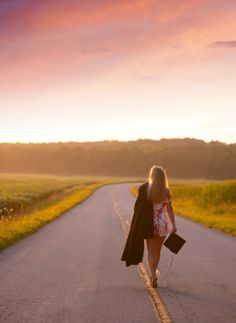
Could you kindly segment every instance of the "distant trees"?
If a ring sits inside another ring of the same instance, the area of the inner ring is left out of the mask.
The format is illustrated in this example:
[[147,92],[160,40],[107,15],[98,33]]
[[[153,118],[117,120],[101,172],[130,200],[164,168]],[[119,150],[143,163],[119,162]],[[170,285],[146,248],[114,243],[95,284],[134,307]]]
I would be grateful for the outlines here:
[[14,144],[4,143],[0,144],[0,172],[6,172],[37,173],[68,175],[103,175],[126,176],[147,176],[148,168],[154,164],[162,165],[167,171],[170,177],[179,178],[190,178],[225,179],[236,178],[236,144],[227,144],[216,141],[208,143],[196,139],[187,138],[183,139],[167,139],[155,140],[141,139],[134,141],[123,142],[114,140],[110,141],[108,140],[97,142],[69,142],[65,143],[61,142],[55,143],[26,144],[18,143]]

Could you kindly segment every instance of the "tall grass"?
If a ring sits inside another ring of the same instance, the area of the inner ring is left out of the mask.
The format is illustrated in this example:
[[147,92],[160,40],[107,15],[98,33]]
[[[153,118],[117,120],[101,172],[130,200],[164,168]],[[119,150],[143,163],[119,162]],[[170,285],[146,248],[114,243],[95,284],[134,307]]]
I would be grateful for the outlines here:
[[62,191],[71,189],[76,186],[80,184],[84,185],[87,183],[92,183],[76,178],[68,177],[25,175],[0,175],[0,219],[3,220],[7,216],[12,216],[20,212],[24,211],[25,208],[53,195],[54,194]]
[[[231,181],[215,182],[210,183],[208,182],[190,182],[182,183],[174,182],[170,183],[170,188],[173,202],[172,202],[175,213],[179,215],[200,223],[212,228],[216,229],[236,237],[236,180],[229,180]],[[132,192],[136,197],[137,191],[137,187],[133,187]]]

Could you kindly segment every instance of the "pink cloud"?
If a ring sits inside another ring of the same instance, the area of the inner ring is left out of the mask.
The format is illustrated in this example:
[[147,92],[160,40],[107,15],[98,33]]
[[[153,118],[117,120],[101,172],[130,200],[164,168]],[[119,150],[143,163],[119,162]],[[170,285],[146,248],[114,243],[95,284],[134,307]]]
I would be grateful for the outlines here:
[[[0,43],[1,47],[0,60],[0,66],[2,73],[0,83],[9,86],[28,86],[33,79],[45,83],[58,82],[59,79],[64,81],[77,79],[85,81],[91,77],[96,77],[107,72],[111,73],[120,66],[132,66],[137,58],[151,52],[159,55],[160,64],[174,64],[185,59],[186,51],[192,55],[191,51],[200,50],[207,44],[218,42],[223,39],[235,36],[233,32],[236,28],[236,5],[229,1],[192,0],[188,1],[171,0],[161,1],[154,0],[84,1],[40,0],[42,1],[14,1],[17,6],[5,7],[0,16]],[[230,45],[224,42],[224,46]],[[157,65],[155,69],[161,68]]]
[[220,40],[222,41],[217,41],[210,44],[210,46],[214,47],[225,48],[232,48],[236,47],[236,40],[223,40],[225,41]]

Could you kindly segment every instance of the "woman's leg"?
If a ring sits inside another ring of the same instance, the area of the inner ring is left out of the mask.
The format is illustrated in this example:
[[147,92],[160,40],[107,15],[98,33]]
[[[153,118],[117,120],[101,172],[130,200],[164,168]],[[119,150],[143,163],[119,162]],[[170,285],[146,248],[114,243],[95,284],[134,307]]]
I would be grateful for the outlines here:
[[154,239],[154,243],[155,247],[154,248],[155,252],[155,256],[157,264],[157,266],[158,266],[160,259],[161,252],[161,248],[165,238],[165,236],[155,236]]
[[152,277],[155,278],[156,278],[156,272],[158,261],[157,262],[156,251],[156,243],[155,238],[149,238],[151,239],[146,239],[146,242],[148,254],[148,260],[151,273]]

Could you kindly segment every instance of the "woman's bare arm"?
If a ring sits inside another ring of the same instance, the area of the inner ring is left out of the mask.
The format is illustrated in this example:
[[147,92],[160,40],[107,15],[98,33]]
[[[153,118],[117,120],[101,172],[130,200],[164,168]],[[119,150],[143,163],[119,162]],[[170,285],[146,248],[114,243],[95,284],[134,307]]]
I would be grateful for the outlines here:
[[169,201],[166,204],[166,209],[171,222],[173,227],[171,232],[173,233],[177,231],[177,229],[175,221],[175,216],[172,205],[170,192],[168,190],[167,197],[168,199],[169,197]]
[[166,206],[167,212],[173,226],[176,226],[175,221],[175,216],[173,210],[172,203],[170,202],[166,204]]

